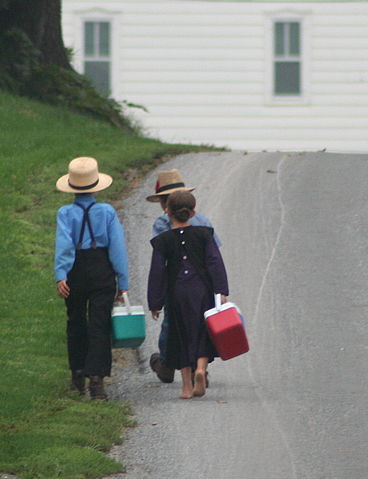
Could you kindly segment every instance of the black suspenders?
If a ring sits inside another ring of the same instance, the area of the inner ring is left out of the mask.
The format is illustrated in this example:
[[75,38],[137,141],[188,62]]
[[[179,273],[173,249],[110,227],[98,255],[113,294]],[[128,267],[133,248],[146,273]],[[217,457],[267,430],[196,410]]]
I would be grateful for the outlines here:
[[95,249],[97,248],[96,243],[93,232],[88,212],[95,203],[92,203],[86,208],[80,204],[76,202],[75,204],[79,206],[83,211],[84,212],[83,217],[81,229],[78,243],[77,244],[77,250],[80,250],[82,247],[82,245],[85,229],[86,222],[89,230],[90,235],[91,239],[91,246],[94,250]]

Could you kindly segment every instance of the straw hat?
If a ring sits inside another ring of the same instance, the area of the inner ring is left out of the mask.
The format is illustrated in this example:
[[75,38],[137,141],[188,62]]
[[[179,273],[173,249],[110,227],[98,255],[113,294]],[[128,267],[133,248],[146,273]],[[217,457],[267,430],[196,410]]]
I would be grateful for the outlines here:
[[148,196],[146,199],[151,202],[156,202],[160,201],[160,197],[167,195],[177,190],[193,191],[196,188],[192,187],[185,187],[183,179],[180,173],[176,168],[171,170],[161,171],[158,174],[157,181],[155,189],[155,194]]
[[111,176],[98,172],[98,165],[96,159],[89,157],[79,157],[70,161],[68,169],[69,173],[59,178],[56,184],[58,190],[68,193],[90,193],[103,190],[110,186],[113,180]]

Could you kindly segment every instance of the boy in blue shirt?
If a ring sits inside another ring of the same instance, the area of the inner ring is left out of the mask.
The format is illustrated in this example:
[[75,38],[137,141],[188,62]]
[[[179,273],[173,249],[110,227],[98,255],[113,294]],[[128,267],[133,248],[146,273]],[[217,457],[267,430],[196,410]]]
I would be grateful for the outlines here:
[[69,173],[58,179],[56,186],[60,191],[75,194],[74,202],[59,209],[57,216],[57,223],[55,253],[55,276],[58,294],[65,300],[68,318],[67,327],[67,339],[69,364],[72,374],[72,386],[82,394],[85,392],[85,377],[89,377],[89,392],[92,399],[108,399],[103,384],[103,377],[110,376],[112,359],[111,348],[111,329],[110,322],[112,306],[115,298],[121,300],[123,292],[128,291],[128,261],[123,228],[112,205],[102,203],[97,203],[92,193],[104,190],[112,184],[112,177],[98,172],[97,160],[87,157],[79,157],[69,163]]

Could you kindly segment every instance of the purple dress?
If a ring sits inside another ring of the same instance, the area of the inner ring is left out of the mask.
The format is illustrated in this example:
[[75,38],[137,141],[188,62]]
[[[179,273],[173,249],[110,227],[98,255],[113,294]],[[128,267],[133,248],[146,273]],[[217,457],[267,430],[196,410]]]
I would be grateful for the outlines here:
[[178,369],[190,366],[194,370],[198,358],[207,357],[210,363],[216,357],[217,353],[209,337],[204,319],[204,312],[214,306],[214,293],[228,294],[228,288],[227,277],[220,251],[213,238],[213,228],[189,226],[171,230],[160,235],[152,240],[153,249],[148,288],[148,302],[150,310],[160,310],[165,305],[167,309],[169,320],[169,327],[168,348],[166,361],[168,365]]

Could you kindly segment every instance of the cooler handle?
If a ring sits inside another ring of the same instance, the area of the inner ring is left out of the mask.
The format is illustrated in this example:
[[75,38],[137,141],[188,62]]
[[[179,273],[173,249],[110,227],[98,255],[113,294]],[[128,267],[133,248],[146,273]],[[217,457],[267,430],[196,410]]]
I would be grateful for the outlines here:
[[215,307],[217,311],[220,311],[221,307],[221,294],[216,294],[214,295],[215,297]]
[[132,314],[131,309],[131,307],[129,299],[128,294],[127,292],[123,292],[123,297],[125,306],[127,307],[128,313],[129,315]]

